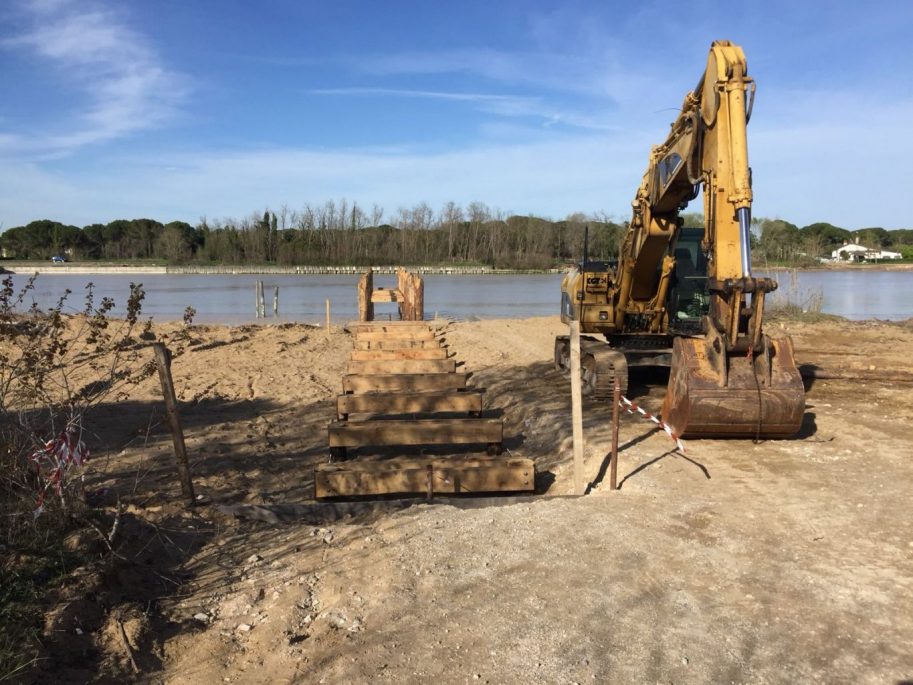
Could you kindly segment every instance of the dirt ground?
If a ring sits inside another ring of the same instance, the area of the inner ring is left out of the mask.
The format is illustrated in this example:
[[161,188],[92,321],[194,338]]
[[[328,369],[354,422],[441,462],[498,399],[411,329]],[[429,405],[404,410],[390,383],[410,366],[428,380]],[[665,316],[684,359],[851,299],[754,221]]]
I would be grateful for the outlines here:
[[[351,518],[312,509],[312,466],[328,457],[326,430],[352,341],[348,333],[296,325],[195,328],[192,346],[173,365],[197,491],[209,502],[186,512],[181,506],[156,380],[147,381],[129,401],[103,407],[91,418],[100,443],[118,446],[95,457],[88,488],[101,502],[128,501],[118,562],[78,578],[46,619],[50,655],[34,679],[49,682],[253,683],[434,682],[460,683],[717,682],[823,682],[900,683],[913,679],[913,535],[910,424],[913,419],[913,323],[771,322],[768,332],[793,336],[799,361],[837,378],[811,382],[802,434],[792,441],[690,440],[680,455],[667,435],[639,417],[624,415],[621,423],[620,490],[612,493],[602,478],[610,445],[609,406],[585,404],[586,466],[592,494],[573,499],[569,384],[551,365],[553,338],[565,330],[556,318],[447,323],[446,342],[486,394],[489,413],[503,415],[509,452],[536,460],[540,495],[529,499],[492,498],[486,505],[359,505]],[[630,396],[656,412],[662,403],[662,378],[633,376]],[[236,517],[226,511],[245,512],[262,520]]]

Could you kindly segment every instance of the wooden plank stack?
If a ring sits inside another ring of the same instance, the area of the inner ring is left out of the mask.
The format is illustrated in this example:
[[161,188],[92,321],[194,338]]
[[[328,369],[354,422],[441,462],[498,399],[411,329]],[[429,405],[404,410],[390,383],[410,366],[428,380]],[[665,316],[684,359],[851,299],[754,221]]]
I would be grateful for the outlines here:
[[[317,498],[348,496],[423,493],[472,493],[534,490],[535,466],[529,458],[502,458],[503,420],[482,417],[484,391],[467,388],[467,374],[458,371],[433,326],[423,321],[392,322],[359,322],[348,325],[356,339],[346,375],[342,378],[343,392],[337,399],[337,419],[327,427],[332,463],[318,465],[315,470],[315,494]],[[347,462],[348,449],[361,447],[475,445],[485,446],[489,456],[475,456],[386,458]]]

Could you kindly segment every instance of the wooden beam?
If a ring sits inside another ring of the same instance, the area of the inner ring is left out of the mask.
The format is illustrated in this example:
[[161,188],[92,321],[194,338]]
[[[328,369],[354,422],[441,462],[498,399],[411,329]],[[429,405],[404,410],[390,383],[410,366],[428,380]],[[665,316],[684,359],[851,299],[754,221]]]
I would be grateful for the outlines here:
[[372,393],[356,395],[346,394],[337,397],[337,414],[341,417],[359,413],[396,414],[443,412],[464,413],[478,413],[482,411],[483,399],[483,391],[466,391],[451,390],[432,392],[400,392]]
[[425,321],[391,320],[393,321],[378,320],[369,322],[351,321],[346,324],[346,328],[354,332],[355,328],[362,328],[370,330],[386,329],[419,328],[428,328],[443,327],[447,322],[443,320],[437,322]]
[[367,330],[361,329],[356,331],[355,335],[357,340],[373,341],[394,340],[433,340],[436,334],[429,328],[421,327],[411,328],[413,327],[395,328],[391,327],[386,330]]
[[383,350],[385,349],[363,350],[356,349],[352,351],[350,359],[353,361],[379,361],[424,360],[439,360],[447,358],[447,352],[444,348],[438,347],[436,348],[416,348]]
[[314,473],[315,495],[316,499],[365,495],[408,494],[412,493],[469,494],[497,492],[532,492],[535,487],[535,463],[528,458],[452,458],[448,459],[430,458],[391,459],[367,462],[347,462],[339,464],[318,464]]
[[455,373],[456,365],[455,359],[438,359],[436,360],[404,360],[382,361],[350,361],[347,368],[348,374],[360,374],[364,375],[375,374],[394,374],[401,373],[405,374],[428,373]]
[[371,303],[392,303],[401,302],[403,298],[403,294],[397,289],[384,289],[375,289],[371,294]]
[[388,340],[381,340],[373,341],[356,339],[354,342],[354,349],[359,350],[389,350],[412,349],[435,349],[442,348],[440,339],[434,340],[404,340],[400,339]]
[[373,290],[373,272],[369,268],[360,278],[357,291],[358,297],[359,319],[363,322],[374,320],[374,309],[371,297]]
[[435,373],[433,374],[389,374],[367,375],[347,375],[342,378],[343,393],[399,392],[418,391],[429,391],[465,388],[468,377],[467,373]]
[[411,279],[413,303],[413,315],[416,320],[424,320],[424,283],[422,278],[417,274],[412,274]]
[[407,284],[408,272],[401,268],[397,270],[397,289],[404,295],[398,306],[400,320],[414,321],[414,317],[410,315],[410,305],[409,294],[407,290]]
[[501,419],[469,418],[450,418],[446,419],[387,419],[360,421],[331,422],[328,427],[329,447],[343,447],[405,445],[500,444],[503,440],[503,424]]

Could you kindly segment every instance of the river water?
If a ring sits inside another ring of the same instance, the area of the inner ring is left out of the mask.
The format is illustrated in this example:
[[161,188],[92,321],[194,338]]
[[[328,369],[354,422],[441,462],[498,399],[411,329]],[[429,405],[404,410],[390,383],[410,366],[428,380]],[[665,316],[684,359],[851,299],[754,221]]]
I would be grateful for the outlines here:
[[[321,322],[325,316],[325,300],[331,300],[331,317],[336,324],[357,318],[356,275],[205,275],[41,274],[25,303],[37,302],[42,307],[51,306],[69,287],[71,308],[78,309],[83,300],[85,284],[93,281],[97,299],[107,295],[117,303],[115,313],[122,313],[130,282],[142,282],[146,295],[142,313],[159,321],[180,320],[187,305],[196,309],[195,322],[236,324],[255,322],[255,281],[264,281],[268,316],[266,322],[288,321]],[[913,271],[884,271],[864,270],[816,271],[778,272],[770,274],[780,282],[780,289],[771,296],[775,302],[787,300],[812,309],[823,297],[822,311],[854,319],[900,320],[913,317]],[[458,319],[491,318],[520,318],[558,314],[560,275],[477,275],[467,276],[425,275],[425,316]],[[396,317],[396,304],[376,304],[376,318]],[[395,287],[395,277],[375,275],[375,287]],[[279,286],[279,317],[271,315],[274,287]],[[28,280],[23,274],[13,277],[17,286]]]

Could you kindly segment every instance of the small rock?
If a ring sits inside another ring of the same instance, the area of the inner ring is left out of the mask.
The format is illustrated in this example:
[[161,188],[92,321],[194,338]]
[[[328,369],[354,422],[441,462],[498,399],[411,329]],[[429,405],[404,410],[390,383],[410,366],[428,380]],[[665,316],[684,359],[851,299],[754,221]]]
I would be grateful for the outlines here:
[[345,614],[334,610],[327,612],[324,616],[330,626],[336,629],[347,629],[348,625],[348,620]]
[[252,626],[248,624],[244,623],[237,625],[237,630],[241,632],[249,632],[252,628]]
[[253,564],[258,562],[262,560],[261,556],[257,554],[252,555],[246,559],[245,563],[249,564]]
[[323,542],[327,544],[329,544],[333,541],[334,537],[333,537],[332,533],[330,533],[323,537]]
[[75,634],[78,635],[83,635],[83,631],[81,628],[77,627],[74,630]]
[[209,615],[201,612],[194,614],[193,618],[198,621],[208,623],[210,619]]

